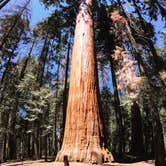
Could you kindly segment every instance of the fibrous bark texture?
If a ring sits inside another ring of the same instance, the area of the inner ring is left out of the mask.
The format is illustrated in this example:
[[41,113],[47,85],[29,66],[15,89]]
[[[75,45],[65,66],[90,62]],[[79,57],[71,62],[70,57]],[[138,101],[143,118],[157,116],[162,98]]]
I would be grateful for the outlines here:
[[76,24],[74,45],[72,58],[72,62],[70,82],[68,103],[64,137],[62,147],[56,158],[57,161],[63,161],[64,156],[68,156],[69,161],[78,161],[92,163],[101,163],[106,160],[110,161],[113,160],[111,153],[107,151],[104,147],[103,139],[102,124],[100,118],[100,114],[98,96],[98,83],[97,78],[96,63],[94,51],[94,41],[93,22],[91,10],[92,4],[92,0],[86,0],[81,2],[80,7],[79,13],[77,17]]

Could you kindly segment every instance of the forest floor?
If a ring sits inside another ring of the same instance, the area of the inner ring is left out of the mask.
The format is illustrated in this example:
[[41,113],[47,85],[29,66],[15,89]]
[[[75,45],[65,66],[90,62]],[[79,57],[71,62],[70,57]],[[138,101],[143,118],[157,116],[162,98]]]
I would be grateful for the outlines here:
[[[64,166],[64,164],[59,162],[44,162],[43,160],[40,160],[36,161],[31,161],[15,162],[8,162],[1,164],[0,165],[1,166]],[[102,165],[94,165],[82,163],[71,162],[69,165],[70,166],[154,166],[154,161],[150,160],[146,161],[144,161],[133,163],[106,163]]]

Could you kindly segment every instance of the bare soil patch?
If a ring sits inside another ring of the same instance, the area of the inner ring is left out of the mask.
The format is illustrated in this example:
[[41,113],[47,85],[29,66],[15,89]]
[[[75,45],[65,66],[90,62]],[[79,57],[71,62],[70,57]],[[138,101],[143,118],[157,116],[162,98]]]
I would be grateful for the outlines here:
[[[35,161],[31,161],[27,160],[29,161],[17,162],[8,162],[1,164],[0,165],[1,166],[63,166],[65,165],[61,162],[45,162],[42,160]],[[128,164],[124,163],[107,163],[100,165],[95,165],[83,163],[75,162],[70,162],[69,166],[154,166],[154,161],[150,160],[146,161],[144,161],[133,163]]]

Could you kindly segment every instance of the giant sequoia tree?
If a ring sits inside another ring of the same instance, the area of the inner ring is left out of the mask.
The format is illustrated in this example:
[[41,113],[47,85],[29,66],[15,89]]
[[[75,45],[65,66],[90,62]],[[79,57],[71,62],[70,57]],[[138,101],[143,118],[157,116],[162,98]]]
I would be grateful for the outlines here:
[[[0,0],[0,163],[11,160],[34,159],[43,159],[45,156],[45,161],[49,160],[57,155],[56,160],[61,161],[67,156],[70,161],[75,161],[95,163],[114,160],[111,154],[106,148],[113,152],[117,162],[132,161],[134,162],[142,159],[155,158],[155,166],[166,166],[165,161],[164,138],[166,133],[165,112],[166,105],[165,88],[166,75],[165,66],[164,48],[155,48],[154,38],[159,39],[157,34],[154,33],[155,28],[150,20],[157,20],[161,23],[161,17],[165,18],[165,9],[161,8],[164,2],[157,3],[160,0],[148,0],[144,1],[134,0],[127,1],[121,0],[112,1],[102,0],[39,0],[44,4],[46,8],[55,7],[53,13],[36,25],[34,29],[29,28],[30,20],[29,6],[30,0],[16,0],[21,3],[16,4],[11,0]],[[71,54],[70,54],[73,43],[75,25],[76,25],[72,64],[70,65]],[[99,103],[98,79],[101,91],[101,100]],[[131,5],[133,10],[128,13],[127,8]],[[68,92],[68,84],[70,81],[70,89]],[[72,74],[68,78],[68,72]],[[96,63],[99,66],[97,71]],[[12,4],[16,7],[12,9]]]
[[67,110],[67,115],[63,142],[61,150],[58,154],[56,160],[58,161],[62,161],[63,157],[67,155],[70,161],[78,161],[96,163],[101,163],[105,160],[113,160],[112,155],[105,149],[103,140],[102,121],[101,123],[98,95],[98,86],[96,66],[96,62],[94,48],[94,34],[93,29],[92,6],[92,0],[85,0],[80,2],[79,12],[76,20],[76,24],[73,53],[72,58],[71,77],[70,82],[68,103]]

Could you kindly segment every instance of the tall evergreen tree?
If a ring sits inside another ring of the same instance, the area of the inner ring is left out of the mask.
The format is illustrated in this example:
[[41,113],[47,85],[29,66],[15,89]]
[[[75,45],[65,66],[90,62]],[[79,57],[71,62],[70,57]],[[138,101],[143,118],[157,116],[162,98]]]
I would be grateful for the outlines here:
[[[96,61],[94,53],[94,42],[92,10],[93,5],[91,0],[80,1],[80,6],[76,22],[74,45],[73,51],[71,75],[69,91],[69,95],[67,111],[67,115],[65,127],[65,132],[62,147],[56,158],[57,161],[62,161],[64,156],[67,155],[70,161],[78,161],[96,163],[101,163],[104,161],[109,161],[114,159],[111,154],[105,150],[103,139],[103,134],[102,123],[100,117],[99,101],[98,90],[98,86],[96,66]],[[76,70],[76,65],[78,67]]]

